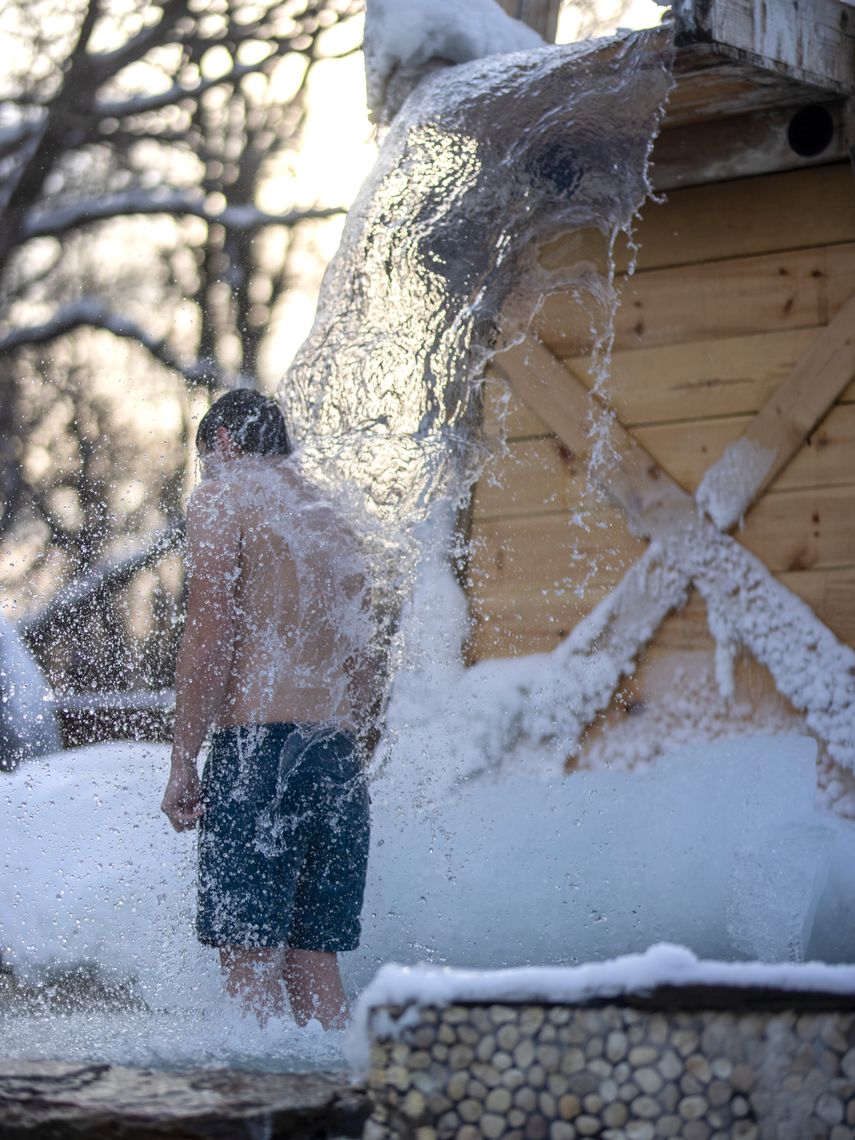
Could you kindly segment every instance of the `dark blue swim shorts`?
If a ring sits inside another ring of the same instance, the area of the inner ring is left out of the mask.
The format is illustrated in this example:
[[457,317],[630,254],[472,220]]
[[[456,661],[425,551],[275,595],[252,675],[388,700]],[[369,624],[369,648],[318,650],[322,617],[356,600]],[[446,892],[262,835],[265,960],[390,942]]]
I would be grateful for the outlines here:
[[358,947],[369,843],[369,800],[366,781],[352,735],[331,725],[274,724],[222,728],[215,733],[202,777],[204,814],[199,829],[199,884],[197,932],[202,943],[218,946],[295,948],[331,952],[349,951]]

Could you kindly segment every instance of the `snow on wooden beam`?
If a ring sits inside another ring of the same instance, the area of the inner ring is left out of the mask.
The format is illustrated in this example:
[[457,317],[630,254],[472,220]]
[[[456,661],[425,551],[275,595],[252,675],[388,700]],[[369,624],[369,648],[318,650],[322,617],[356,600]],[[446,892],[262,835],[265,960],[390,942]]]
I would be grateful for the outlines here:
[[722,0],[681,0],[675,7],[675,43],[680,47],[702,44],[712,45],[717,53],[728,54],[817,87],[847,95],[855,91],[855,10],[840,0]]
[[499,0],[501,7],[510,15],[531,27],[536,31],[549,43],[554,43],[556,37],[558,17],[561,4],[561,0]]
[[[697,492],[697,500],[721,529],[728,530],[742,518],[753,500],[767,487],[801,447],[806,437],[830,408],[855,375],[855,297],[854,293],[802,357],[768,402],[753,419],[743,436],[727,450],[715,466],[708,471]],[[746,468],[756,468],[756,477],[748,483],[743,481]]]
[[[579,689],[580,667],[597,648],[613,665],[594,673],[595,681],[563,730],[575,738],[608,703],[621,677],[632,671],[632,662],[654,635],[667,614],[683,604],[693,584],[705,598],[718,647],[716,669],[722,693],[731,698],[733,651],[742,646],[770,671],[780,692],[804,713],[808,726],[824,741],[835,761],[855,771],[855,749],[850,728],[855,702],[855,655],[755,557],[696,508],[710,509],[701,492],[695,502],[656,463],[637,440],[615,420],[609,426],[609,444],[614,453],[602,478],[603,487],[622,505],[635,529],[653,540],[650,547],[609,596],[555,649],[553,659]],[[765,488],[770,468],[769,451],[776,471],[797,451],[807,428],[834,400],[850,376],[853,337],[847,332],[855,296],[844,307],[844,318],[833,322],[744,434],[747,447],[761,453],[762,464],[740,463],[736,481],[727,452],[707,473],[715,487],[719,516],[728,524]],[[591,397],[580,380],[538,340],[519,336],[512,323],[505,333],[513,342],[493,359],[516,392],[574,451],[585,451]],[[804,411],[797,406],[800,395],[811,406]]]

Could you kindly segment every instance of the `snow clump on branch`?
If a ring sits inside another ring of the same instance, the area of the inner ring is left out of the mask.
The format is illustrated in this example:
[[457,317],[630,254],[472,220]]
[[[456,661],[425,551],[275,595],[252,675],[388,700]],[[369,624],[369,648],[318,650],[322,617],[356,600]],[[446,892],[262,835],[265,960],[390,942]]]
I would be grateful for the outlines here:
[[544,41],[533,29],[506,14],[495,0],[367,0],[366,22],[364,43],[368,103],[374,122],[388,124],[422,75],[437,66],[464,63],[490,55],[527,50],[543,46]]

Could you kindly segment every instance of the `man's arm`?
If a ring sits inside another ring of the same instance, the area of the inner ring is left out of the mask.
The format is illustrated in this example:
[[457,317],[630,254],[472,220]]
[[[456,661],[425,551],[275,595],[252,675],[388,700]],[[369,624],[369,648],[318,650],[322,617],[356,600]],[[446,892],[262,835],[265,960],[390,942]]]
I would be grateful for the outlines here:
[[235,586],[239,572],[240,542],[239,525],[235,515],[212,490],[203,484],[197,490],[188,506],[187,529],[189,580],[185,629],[179,649],[176,671],[176,712],[170,775],[161,807],[177,831],[194,827],[201,813],[200,788],[196,759],[207,732],[223,703],[230,675],[235,633]]
[[364,578],[360,575],[357,580],[362,598],[362,609],[367,622],[373,627],[372,634],[345,663],[348,695],[357,728],[357,738],[366,760],[372,755],[382,735],[388,691],[389,650],[370,591]]

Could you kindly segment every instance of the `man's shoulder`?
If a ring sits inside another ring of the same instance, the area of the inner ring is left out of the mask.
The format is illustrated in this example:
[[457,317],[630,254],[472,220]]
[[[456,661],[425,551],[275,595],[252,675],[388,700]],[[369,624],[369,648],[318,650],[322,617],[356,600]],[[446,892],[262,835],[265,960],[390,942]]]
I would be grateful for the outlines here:
[[265,464],[253,461],[253,457],[245,457],[238,461],[222,467],[202,480],[193,491],[188,501],[188,518],[193,517],[200,523],[210,522],[216,524],[218,520],[225,522],[235,518],[255,517],[259,512],[265,517],[293,518],[301,503],[301,496],[292,475],[269,462]]
[[239,509],[239,484],[218,475],[205,478],[194,488],[188,500],[187,509],[188,520],[200,526],[221,524],[236,514]]

